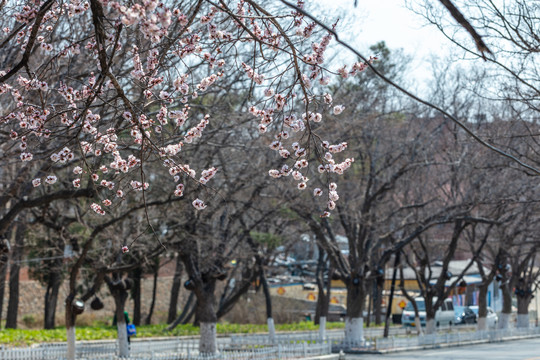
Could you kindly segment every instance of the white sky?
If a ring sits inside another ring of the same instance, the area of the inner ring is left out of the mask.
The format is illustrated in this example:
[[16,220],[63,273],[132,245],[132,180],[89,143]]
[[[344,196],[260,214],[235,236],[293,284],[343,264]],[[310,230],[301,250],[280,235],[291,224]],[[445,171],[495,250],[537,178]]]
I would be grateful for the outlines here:
[[[390,49],[402,48],[407,55],[413,56],[412,72],[417,79],[424,80],[430,77],[430,70],[426,63],[425,59],[432,54],[442,55],[443,49],[449,45],[448,41],[432,26],[427,26],[423,18],[405,7],[406,0],[358,0],[358,6],[354,8],[354,0],[316,0],[321,10],[315,10],[318,14],[322,9],[325,14],[329,14],[331,18],[345,14],[346,23],[351,25],[338,27],[338,34],[341,38],[362,51],[364,56],[369,56],[368,47],[380,41],[384,40]],[[306,0],[309,9],[310,0]]]

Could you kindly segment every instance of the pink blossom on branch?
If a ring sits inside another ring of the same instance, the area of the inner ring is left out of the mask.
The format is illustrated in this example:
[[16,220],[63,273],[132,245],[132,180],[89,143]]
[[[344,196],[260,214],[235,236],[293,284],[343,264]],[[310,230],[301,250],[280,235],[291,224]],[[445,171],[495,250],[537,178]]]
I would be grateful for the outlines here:
[[203,201],[197,198],[192,203],[193,206],[198,210],[202,210],[206,208],[208,206],[206,205],[205,205]]
[[[83,65],[81,74],[55,74],[45,69],[32,77],[20,72],[0,84],[0,98],[8,111],[0,117],[0,124],[18,149],[17,157],[26,162],[47,162],[56,169],[66,163],[78,178],[61,182],[81,187],[81,174],[86,173],[105,191],[117,188],[117,197],[123,197],[128,183],[134,191],[148,190],[150,183],[140,181],[146,159],[159,158],[176,183],[184,176],[204,185],[217,173],[214,167],[202,171],[198,178],[199,165],[191,162],[183,147],[198,143],[205,146],[205,133],[210,126],[210,113],[199,119],[196,112],[205,101],[202,96],[215,96],[222,90],[221,83],[236,76],[240,85],[250,84],[249,111],[258,121],[256,132],[273,136],[270,146],[285,164],[268,172],[273,179],[291,175],[299,189],[308,188],[306,175],[314,166],[325,179],[337,177],[349,168],[354,160],[336,155],[346,150],[347,143],[331,145],[313,131],[324,132],[324,120],[329,113],[340,114],[345,108],[341,105],[332,106],[333,98],[328,89],[333,71],[325,68],[325,54],[332,39],[332,34],[317,32],[317,24],[307,21],[301,13],[293,12],[274,18],[255,16],[261,12],[252,4],[236,1],[231,8],[227,2],[220,4],[225,10],[203,3],[196,14],[181,1],[173,7],[151,0],[128,4],[121,1],[101,0],[96,3],[107,19],[118,19],[117,23],[105,21],[101,24],[105,39],[96,39],[94,27],[89,23],[88,29],[59,40],[53,29],[69,20],[84,22],[93,15],[88,2],[72,2],[62,6],[55,3],[46,13],[33,44],[28,44],[30,32],[24,28],[10,41],[24,52],[25,45],[37,45],[41,62],[54,64],[53,69],[67,68],[66,64]],[[39,10],[38,2],[16,8],[13,18],[30,25]],[[353,76],[365,70],[368,64],[359,62],[352,65],[350,72],[345,65],[336,71],[343,77]],[[251,59],[241,57],[246,44],[255,44],[256,51]],[[114,56],[106,72],[101,67],[100,55]],[[141,49],[133,45],[129,36],[140,36]],[[329,191],[330,201],[338,201],[336,189]],[[177,197],[183,195],[183,185],[172,190]],[[198,198],[193,206],[203,209],[207,206]],[[58,180],[48,176],[43,182],[51,185]],[[92,207],[95,212],[105,214],[97,205]],[[0,76],[7,74],[11,69],[0,69]],[[297,42],[299,36],[310,40]],[[121,23],[126,29],[119,31]],[[41,183],[34,179],[32,185]]]

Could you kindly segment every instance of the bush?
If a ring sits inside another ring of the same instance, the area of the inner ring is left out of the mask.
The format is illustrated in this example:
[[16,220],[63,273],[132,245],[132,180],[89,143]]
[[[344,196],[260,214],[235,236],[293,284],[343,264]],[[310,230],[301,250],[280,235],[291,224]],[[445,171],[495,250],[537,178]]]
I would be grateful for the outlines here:
[[28,328],[32,328],[36,326],[37,322],[37,321],[34,315],[30,314],[27,314],[23,316],[22,321],[25,327]]

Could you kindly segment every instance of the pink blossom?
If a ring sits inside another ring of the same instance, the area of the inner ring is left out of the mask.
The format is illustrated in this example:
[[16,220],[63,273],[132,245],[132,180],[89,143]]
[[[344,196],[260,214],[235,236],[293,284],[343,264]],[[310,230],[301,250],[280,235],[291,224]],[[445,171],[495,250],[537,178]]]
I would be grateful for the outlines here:
[[122,253],[126,253],[130,251],[129,250],[128,246],[124,246],[121,248],[122,252]]
[[335,202],[335,201],[339,200],[339,196],[337,192],[335,191],[330,191],[329,194],[329,198],[330,200]]
[[338,115],[342,113],[345,108],[343,105],[335,105],[333,109],[333,113],[334,115]]
[[91,209],[95,211],[98,214],[103,216],[104,214],[105,216],[105,211],[103,211],[100,205],[95,203],[92,203],[91,205]]
[[57,177],[53,175],[49,175],[45,178],[45,182],[48,184],[52,185],[52,184],[56,183],[57,179]]
[[206,208],[208,206],[206,205],[205,205],[203,201],[197,198],[192,203],[193,206],[198,210],[202,210]]
[[32,181],[32,185],[35,187],[37,187],[41,185],[41,179],[39,178],[34,179]]
[[31,161],[33,158],[33,154],[31,153],[23,153],[25,152],[21,153],[20,157],[22,161]]
[[182,184],[178,184],[175,189],[174,194],[175,196],[179,197],[183,196],[184,189],[184,185]]
[[281,176],[281,175],[280,171],[273,169],[271,171],[270,169],[268,173],[271,177],[276,178],[282,177]]

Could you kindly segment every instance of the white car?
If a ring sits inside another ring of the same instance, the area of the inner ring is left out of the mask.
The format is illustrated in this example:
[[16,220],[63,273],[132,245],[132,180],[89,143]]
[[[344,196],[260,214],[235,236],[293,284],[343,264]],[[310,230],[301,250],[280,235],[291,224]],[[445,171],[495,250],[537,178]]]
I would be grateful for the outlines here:
[[[494,310],[490,307],[487,307],[487,311],[486,322],[488,328],[495,328],[498,322],[498,317]],[[479,307],[477,306],[469,306],[469,307],[476,315],[478,320],[478,315]]]
[[[440,308],[436,311],[435,318],[435,326],[448,325],[452,325],[454,320],[454,309],[453,304],[451,299],[445,299],[443,303]],[[402,315],[402,326],[415,326],[415,315],[413,306],[411,302],[409,302],[404,309]],[[426,326],[426,320],[425,301],[423,297],[419,297],[414,299],[418,307],[419,314],[421,326]],[[437,302],[437,298],[433,298],[433,302]]]

